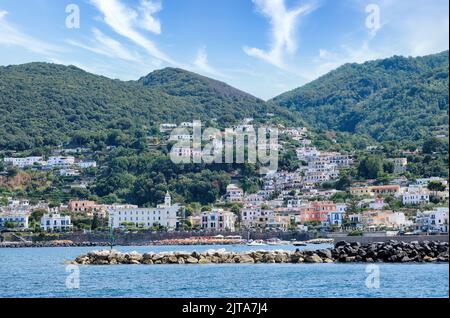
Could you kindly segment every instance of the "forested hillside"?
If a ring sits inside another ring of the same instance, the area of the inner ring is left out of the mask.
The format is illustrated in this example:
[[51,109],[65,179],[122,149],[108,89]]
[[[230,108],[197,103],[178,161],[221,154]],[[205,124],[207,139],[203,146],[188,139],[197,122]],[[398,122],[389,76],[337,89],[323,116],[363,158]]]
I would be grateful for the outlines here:
[[410,58],[395,56],[391,58],[358,64],[347,64],[304,86],[276,97],[272,100],[279,105],[298,112],[311,126],[331,130],[342,131],[360,134],[367,134],[380,141],[395,140],[419,140],[434,135],[444,133],[448,134],[449,86],[449,53],[446,51],[441,53],[424,57]]
[[276,113],[288,121],[295,120],[289,112],[231,87],[226,84],[179,69],[166,69],[154,72],[138,81],[125,82],[91,74],[75,67],[43,63],[32,63],[16,66],[0,67],[0,149],[23,150],[44,146],[53,146],[69,141],[81,131],[84,135],[91,133],[97,136],[104,134],[105,140],[114,128],[125,134],[130,127],[148,130],[156,127],[163,122],[177,122],[198,119],[209,122],[213,119],[218,126],[235,124],[237,120],[247,117],[252,117],[261,121],[268,112]]

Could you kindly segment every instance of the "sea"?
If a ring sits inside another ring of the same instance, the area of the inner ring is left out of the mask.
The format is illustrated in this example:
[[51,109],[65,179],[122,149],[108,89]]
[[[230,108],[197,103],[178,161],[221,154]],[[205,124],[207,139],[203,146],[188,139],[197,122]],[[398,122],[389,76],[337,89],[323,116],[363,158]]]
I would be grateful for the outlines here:
[[[372,264],[226,264],[198,265],[132,265],[86,266],[67,265],[66,261],[74,260],[77,256],[93,250],[101,250],[105,247],[64,247],[60,248],[36,248],[0,249],[0,298],[175,298],[207,298],[211,297],[230,298],[372,298],[449,297],[449,264],[397,264],[380,263]],[[257,246],[204,245],[200,246],[140,246],[114,247],[121,252],[151,252],[224,250],[237,252],[248,250],[289,250],[299,248],[292,246]],[[309,245],[300,249],[318,249],[330,247],[330,245]]]

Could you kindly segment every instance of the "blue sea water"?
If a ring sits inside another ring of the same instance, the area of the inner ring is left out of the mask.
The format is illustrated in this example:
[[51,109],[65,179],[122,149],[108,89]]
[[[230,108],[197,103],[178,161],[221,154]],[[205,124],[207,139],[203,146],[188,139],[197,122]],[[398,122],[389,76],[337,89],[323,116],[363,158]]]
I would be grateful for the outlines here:
[[[369,275],[366,271],[366,264],[224,264],[202,265],[127,265],[105,266],[79,266],[79,288],[72,289],[66,287],[66,281],[71,272],[66,272],[65,262],[94,248],[26,248],[24,249],[0,249],[0,298],[21,297],[144,297],[162,297],[166,298],[177,297],[225,297],[229,298],[242,297],[276,297],[298,298],[309,297],[449,297],[449,264],[379,264],[380,288],[369,288],[365,286]],[[229,251],[239,251],[251,249],[296,249],[292,246],[266,246],[260,247],[238,246],[153,246],[149,247],[116,247],[120,251],[125,252],[200,251],[223,248]],[[314,246],[306,248],[320,249],[326,246]]]

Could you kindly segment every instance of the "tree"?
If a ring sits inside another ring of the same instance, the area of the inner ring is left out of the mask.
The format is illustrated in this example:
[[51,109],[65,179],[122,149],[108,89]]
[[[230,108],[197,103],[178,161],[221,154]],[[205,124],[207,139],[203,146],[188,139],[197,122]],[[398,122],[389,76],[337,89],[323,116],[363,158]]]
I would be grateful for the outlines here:
[[394,162],[390,161],[384,161],[383,164],[383,169],[385,173],[389,173],[390,174],[394,173],[395,166]]
[[438,181],[430,181],[427,186],[428,190],[435,192],[439,192],[444,191],[446,190],[446,186],[440,182]]
[[368,156],[361,160],[358,167],[358,173],[359,177],[366,179],[375,179],[379,177],[383,172],[383,161],[381,157],[377,156]]
[[93,219],[91,225],[91,230],[96,230],[99,226],[100,224],[99,219],[97,214],[95,213],[93,217]]
[[345,191],[347,188],[351,186],[352,179],[348,173],[347,172],[343,172],[338,180],[335,185],[337,190]]
[[5,228],[13,230],[13,229],[17,228],[18,224],[17,226],[17,223],[9,221],[8,221],[4,223]]
[[17,167],[13,166],[14,167],[9,167],[7,170],[7,175],[9,178],[13,178],[14,177],[19,173],[19,169]]
[[434,137],[433,137],[426,140],[423,145],[422,150],[424,154],[432,154],[436,152],[438,153],[443,152],[448,152],[448,141],[445,141],[441,139]]

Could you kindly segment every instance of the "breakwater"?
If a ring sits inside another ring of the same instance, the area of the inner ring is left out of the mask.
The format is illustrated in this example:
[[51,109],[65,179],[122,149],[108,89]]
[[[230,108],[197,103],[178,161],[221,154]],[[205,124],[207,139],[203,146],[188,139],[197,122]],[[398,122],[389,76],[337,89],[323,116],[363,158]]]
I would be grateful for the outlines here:
[[105,265],[128,264],[214,264],[237,263],[327,263],[380,262],[397,263],[420,262],[448,262],[449,256],[449,247],[447,242],[414,242],[408,243],[395,241],[381,242],[364,245],[356,242],[348,243],[343,241],[336,243],[334,248],[311,251],[285,251],[281,250],[269,251],[262,250],[241,252],[229,252],[225,250],[213,250],[200,253],[196,252],[179,252],[147,253],[141,254],[136,252],[124,253],[113,250],[93,251],[77,257],[72,263],[82,265]]

